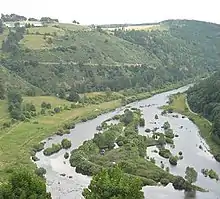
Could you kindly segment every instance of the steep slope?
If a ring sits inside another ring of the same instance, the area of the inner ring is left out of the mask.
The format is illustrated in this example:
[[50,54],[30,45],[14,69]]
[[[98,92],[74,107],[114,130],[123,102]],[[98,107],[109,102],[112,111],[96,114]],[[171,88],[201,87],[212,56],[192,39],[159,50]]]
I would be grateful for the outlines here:
[[[213,122],[213,126],[212,137],[214,141],[220,145],[220,89],[219,91],[220,85],[220,72],[218,72],[213,75],[207,79],[194,86],[187,92],[187,96],[188,102],[193,111],[194,111],[201,114],[208,119]],[[220,154],[219,154],[217,159],[220,161]]]
[[[148,90],[155,87],[159,88],[169,83],[174,83],[206,74],[216,70],[219,66],[220,56],[220,44],[218,38],[220,27],[219,25],[203,22],[179,20],[161,22],[158,26],[167,28],[155,29],[149,31],[137,30],[125,30],[105,31],[99,28],[95,29],[74,27],[71,30],[70,26],[60,25],[25,30],[23,37],[19,36],[21,39],[16,45],[20,49],[5,59],[2,60],[2,64],[10,70],[14,72],[27,81],[48,93],[56,93],[60,88],[64,88],[67,92],[71,86],[79,92],[98,91],[106,90],[108,87],[115,91],[127,88],[135,88],[144,87]],[[28,37],[32,37],[31,41],[24,41]],[[35,43],[39,44],[37,49]]]
[[0,65],[0,78],[4,84],[6,89],[9,90],[13,89],[18,90],[25,94],[30,94],[33,90],[35,93],[36,94],[41,94],[42,92],[42,90],[32,85],[28,82],[20,77],[15,73]]

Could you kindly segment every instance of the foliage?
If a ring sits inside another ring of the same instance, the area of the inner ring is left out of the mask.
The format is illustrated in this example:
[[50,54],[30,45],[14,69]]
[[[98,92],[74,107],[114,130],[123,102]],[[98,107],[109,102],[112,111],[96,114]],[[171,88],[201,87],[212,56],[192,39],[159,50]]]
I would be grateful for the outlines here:
[[197,181],[197,177],[198,175],[196,171],[193,167],[187,167],[185,173],[185,179],[191,184]]
[[46,192],[46,187],[45,183],[41,178],[34,174],[27,171],[28,170],[23,169],[19,169],[15,171],[14,170],[8,182],[0,185],[0,198],[9,199],[20,198],[24,199],[35,198],[40,198],[51,199],[51,195]]
[[168,121],[167,121],[163,124],[163,128],[166,130],[170,128],[170,125]]
[[83,190],[83,196],[87,199],[104,199],[102,198],[110,199],[114,198],[115,199],[142,199],[144,198],[144,194],[141,190],[141,180],[137,178],[126,175],[120,168],[116,167],[115,168],[111,168],[107,170],[103,170],[96,175],[94,176],[88,188]]
[[139,123],[140,126],[143,127],[145,126],[145,119],[144,118],[140,118]]
[[40,177],[44,177],[44,176],[46,173],[46,169],[45,169],[41,167],[39,169],[38,167],[35,171],[35,174],[39,176]]
[[[220,84],[220,80],[219,82],[220,76],[220,72],[217,72],[210,77],[204,80],[190,88],[187,93],[187,99],[190,106],[192,110],[200,114],[201,114],[208,119],[213,122],[212,133],[212,138],[219,146],[220,144],[220,94],[219,90]],[[214,154],[216,158],[218,154]]]
[[52,144],[52,147],[50,147],[46,148],[43,152],[45,156],[49,156],[60,151],[62,148],[63,147],[59,144]]
[[206,169],[202,169],[202,171],[201,171],[205,177],[209,176],[212,180],[213,179],[219,180],[219,176],[218,175],[214,170],[210,169],[211,170]]
[[62,148],[67,149],[69,149],[71,146],[71,141],[67,139],[63,139],[61,142]]
[[170,156],[169,159],[170,164],[176,166],[177,164],[178,158],[174,156]]
[[161,148],[159,151],[159,155],[165,158],[169,158],[171,155],[171,151],[170,153],[169,149]]

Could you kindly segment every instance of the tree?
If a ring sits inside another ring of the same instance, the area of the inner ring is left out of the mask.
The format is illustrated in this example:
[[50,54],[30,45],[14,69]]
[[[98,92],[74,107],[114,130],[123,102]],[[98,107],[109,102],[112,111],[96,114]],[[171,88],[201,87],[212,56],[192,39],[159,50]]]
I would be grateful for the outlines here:
[[141,185],[141,180],[137,178],[129,176],[123,172],[120,168],[116,167],[107,170],[103,170],[93,177],[93,178],[88,188],[84,189],[83,194],[84,198],[87,199],[118,199],[142,199],[144,198],[144,194],[141,190],[142,186]]
[[0,20],[0,34],[2,34],[4,29],[3,28],[3,23],[1,19]]
[[191,184],[197,181],[197,177],[198,175],[196,171],[193,167],[187,167],[185,173],[185,179]]
[[69,149],[71,146],[71,141],[67,139],[63,139],[61,142],[62,148],[67,149]]
[[4,100],[5,98],[5,88],[3,82],[3,80],[2,82],[0,78],[0,100]]
[[16,199],[14,198],[25,199],[35,198],[44,199],[51,199],[51,194],[46,192],[46,185],[42,178],[33,173],[32,173],[22,168],[17,170],[13,171],[12,175],[9,180],[8,183],[1,184],[0,187],[0,198],[9,199]]
[[59,95],[58,93],[59,97],[59,98],[64,99],[65,99],[66,96],[65,91],[62,87],[59,91]]
[[78,92],[76,92],[71,89],[71,91],[69,95],[68,100],[72,102],[76,102],[79,101],[80,97],[77,93]]

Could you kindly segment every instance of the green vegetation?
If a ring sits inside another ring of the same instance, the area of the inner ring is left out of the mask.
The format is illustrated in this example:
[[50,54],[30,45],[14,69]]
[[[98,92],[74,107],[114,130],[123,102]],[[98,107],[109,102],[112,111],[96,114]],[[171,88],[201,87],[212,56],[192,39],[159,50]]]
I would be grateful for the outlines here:
[[170,156],[169,159],[169,163],[172,165],[176,166],[177,164],[178,158],[173,156]]
[[198,127],[200,131],[201,136],[205,139],[210,148],[210,152],[213,154],[217,161],[220,153],[220,149],[219,144],[217,144],[215,140],[213,140],[212,130],[212,126],[209,121],[200,115],[191,111],[187,105],[186,96],[186,94],[176,94],[178,95],[173,95],[170,100],[171,104],[168,105],[163,107],[165,110],[172,109],[176,112],[180,113],[186,116],[195,123]]
[[209,132],[209,139],[215,142],[216,147],[216,149],[218,145],[218,150],[213,151],[215,156],[216,160],[220,162],[220,109],[220,93],[219,89],[220,83],[219,81],[220,77],[220,72],[217,72],[207,79],[206,79],[190,88],[187,93],[187,98],[190,108],[197,113],[200,114],[209,120],[213,122],[211,132]]
[[[22,199],[35,198],[39,198],[50,199],[52,198],[50,194],[46,192],[46,185],[43,179],[35,174],[31,173],[28,171],[22,168],[21,168],[12,172],[10,177],[8,181],[3,183],[4,184],[0,184],[0,198],[5,199],[24,198]],[[45,172],[42,173],[43,169],[40,173],[36,172],[40,175]]]
[[[161,27],[150,31],[132,30],[120,30],[112,32],[106,31],[101,28],[85,27],[79,25],[69,24],[60,24],[51,19],[47,18],[45,26],[41,27],[28,27],[24,28],[16,27],[10,32],[7,27],[1,35],[7,35],[3,40],[2,50],[0,62],[5,69],[21,78],[25,84],[29,84],[45,93],[58,94],[61,88],[65,91],[66,96],[68,96],[72,87],[76,93],[82,93],[96,91],[118,91],[124,89],[137,89],[147,91],[162,88],[166,85],[185,81],[196,76],[202,76],[216,69],[219,58],[218,54],[219,46],[218,40],[215,36],[219,31],[219,26],[209,23],[183,20],[165,21],[152,27]],[[11,87],[17,87],[17,83],[11,82]],[[217,50],[213,52],[213,47]],[[198,32],[199,36],[195,37]]]
[[71,146],[71,141],[67,139],[63,139],[61,143],[63,149],[69,149]]
[[202,169],[202,171],[201,171],[204,176],[207,177],[208,176],[212,179],[214,179],[219,180],[219,176],[218,175],[214,170],[210,169],[211,170],[206,169]]
[[63,147],[59,144],[52,144],[52,147],[46,148],[43,152],[45,156],[49,156],[60,151],[62,148]]
[[88,188],[84,189],[83,194],[83,196],[87,199],[104,199],[102,198],[108,199],[112,198],[117,199],[144,199],[144,195],[142,191],[141,190],[142,186],[141,185],[141,180],[132,176],[130,176],[124,173],[121,169],[117,167],[114,167],[107,170],[107,169],[100,171],[97,175],[93,176],[93,178]]
[[191,184],[196,182],[197,181],[197,177],[198,175],[196,171],[193,167],[187,167],[185,173],[185,179]]
[[[138,129],[139,123],[141,116],[140,110],[132,110],[126,109],[123,115],[120,116],[120,123],[113,125],[107,125],[107,126],[103,133],[95,134],[93,139],[85,142],[79,148],[74,150],[71,152],[70,163],[73,167],[76,167],[76,171],[83,174],[90,175],[95,175],[100,172],[104,168],[108,168],[115,164],[116,164],[126,173],[130,175],[139,177],[144,185],[154,185],[162,179],[167,179],[172,183],[173,176],[167,172],[160,168],[155,165],[154,162],[145,159],[147,146],[152,146],[158,144],[157,141],[149,137],[138,135]],[[114,148],[115,142],[118,144],[119,148]]]

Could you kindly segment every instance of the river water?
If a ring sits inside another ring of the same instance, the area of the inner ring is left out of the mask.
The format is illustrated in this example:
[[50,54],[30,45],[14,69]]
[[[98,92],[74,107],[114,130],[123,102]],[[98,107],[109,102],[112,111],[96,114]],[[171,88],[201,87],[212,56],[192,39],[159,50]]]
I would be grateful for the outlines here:
[[[175,148],[169,148],[173,154],[178,154],[179,150],[183,152],[183,159],[178,161],[178,166],[171,166],[167,160],[159,156],[158,153],[152,151],[158,148],[154,147],[148,147],[147,151],[147,155],[155,158],[157,166],[160,166],[162,160],[166,168],[169,165],[170,172],[176,175],[180,175],[184,177],[185,170],[187,166],[192,166],[198,171],[198,178],[196,184],[210,191],[205,193],[197,192],[193,198],[200,199],[220,199],[220,181],[212,180],[203,176],[201,173],[201,169],[205,168],[214,170],[220,175],[220,163],[216,162],[212,155],[208,151],[208,147],[204,140],[200,137],[198,127],[187,118],[184,118],[179,114],[170,114],[162,116],[159,107],[165,105],[170,95],[188,90],[189,86],[185,86],[178,89],[158,94],[150,98],[129,104],[128,106],[136,107],[141,109],[146,122],[144,128],[138,128],[141,135],[151,135],[143,130],[147,128],[154,129],[152,128],[158,127],[159,128],[158,132],[162,131],[161,127],[165,121],[169,122],[175,134],[180,136],[174,138]],[[45,147],[49,147],[54,143],[60,143],[65,138],[70,139],[72,143],[71,149],[67,150],[61,150],[60,152],[48,157],[43,155],[43,152],[37,153],[37,157],[41,160],[36,163],[38,167],[44,167],[47,171],[46,177],[47,181],[47,188],[49,192],[51,192],[53,199],[79,199],[83,198],[81,194],[83,189],[89,185],[91,177],[86,176],[76,173],[74,168],[70,166],[69,161],[64,159],[64,153],[69,152],[78,147],[86,140],[91,139],[97,131],[96,128],[99,125],[105,120],[123,112],[126,107],[123,107],[94,119],[86,122],[77,124],[75,129],[71,130],[71,134],[62,136],[54,136],[49,139],[43,140],[46,142]],[[172,184],[165,187],[160,186],[152,187],[149,186],[143,187],[145,198],[154,199],[187,199],[191,197],[185,195],[183,191],[177,191],[173,189]],[[154,119],[156,113],[159,117],[158,121]],[[201,150],[198,145],[203,145]],[[174,115],[178,115],[178,118],[172,116]],[[60,174],[65,174],[65,176],[61,176]],[[183,129],[179,127],[183,125]]]

